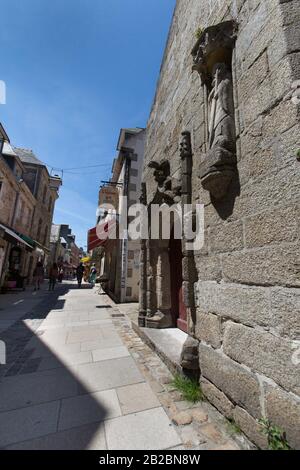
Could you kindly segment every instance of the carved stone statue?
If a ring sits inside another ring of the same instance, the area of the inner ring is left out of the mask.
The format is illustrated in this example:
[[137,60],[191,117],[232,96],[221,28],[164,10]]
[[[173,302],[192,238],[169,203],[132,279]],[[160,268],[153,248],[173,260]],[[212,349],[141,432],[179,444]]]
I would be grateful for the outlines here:
[[232,78],[227,66],[223,63],[218,63],[214,65],[212,76],[213,74],[212,89],[208,97],[209,113],[209,148],[222,147],[232,152],[235,152],[235,127],[234,116],[233,95]]
[[[219,199],[225,195],[236,169],[236,145],[235,120],[231,66],[231,58],[235,40],[237,27],[234,22],[230,21],[210,27],[203,32],[192,52],[195,64],[193,68],[200,73],[203,85],[207,88],[207,115],[208,133],[207,152],[200,166],[199,174],[202,186],[211,193],[214,198]],[[218,62],[214,58],[218,56]]]
[[171,178],[170,173],[170,165],[168,160],[163,160],[159,163],[154,161],[149,163],[148,168],[155,168],[154,175],[155,181],[158,183],[156,196],[152,202],[155,203],[161,203],[171,204],[176,203],[180,201],[181,184],[176,178]]
[[182,138],[180,144],[180,158],[183,160],[187,158],[191,158],[192,156],[191,137],[191,135],[189,131],[186,131],[182,132]]

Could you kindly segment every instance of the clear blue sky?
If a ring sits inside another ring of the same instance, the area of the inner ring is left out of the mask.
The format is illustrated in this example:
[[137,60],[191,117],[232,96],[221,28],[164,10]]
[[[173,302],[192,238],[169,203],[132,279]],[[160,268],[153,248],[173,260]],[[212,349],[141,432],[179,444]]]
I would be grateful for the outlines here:
[[98,191],[100,181],[109,178],[120,127],[145,127],[153,98],[164,48],[176,0],[1,0],[0,42],[1,46],[0,79],[6,81],[7,93],[7,105],[0,105],[0,120],[4,125],[14,145],[32,149],[41,160],[55,167],[69,168],[106,163],[105,167],[65,174],[54,218],[54,223],[68,223],[73,229],[79,245],[86,245],[86,231],[94,225]]

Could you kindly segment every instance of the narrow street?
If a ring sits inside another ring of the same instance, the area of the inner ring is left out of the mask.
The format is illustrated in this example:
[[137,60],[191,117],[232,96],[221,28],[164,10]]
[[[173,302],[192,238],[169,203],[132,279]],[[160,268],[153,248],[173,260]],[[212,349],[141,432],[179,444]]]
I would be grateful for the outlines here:
[[[206,403],[194,405],[184,401],[171,385],[172,375],[156,354],[146,346],[132,330],[127,316],[116,307],[107,296],[98,293],[98,288],[91,289],[87,284],[79,291],[75,283],[65,282],[51,294],[45,290],[0,296],[0,310],[1,340],[5,342],[7,350],[7,364],[0,366],[1,379],[0,394],[0,448],[5,449],[138,449],[237,449],[241,447],[228,434],[224,421],[212,407]],[[185,423],[179,422],[183,417],[188,418]]]

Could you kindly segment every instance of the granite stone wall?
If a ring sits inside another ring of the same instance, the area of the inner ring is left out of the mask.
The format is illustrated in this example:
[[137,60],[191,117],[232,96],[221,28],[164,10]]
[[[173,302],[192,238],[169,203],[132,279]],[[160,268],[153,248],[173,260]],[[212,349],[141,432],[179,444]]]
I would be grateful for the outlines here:
[[[300,353],[297,357],[300,338],[300,259],[299,222],[300,200],[300,163],[297,159],[297,152],[300,147],[299,99],[300,77],[300,5],[298,0],[178,0],[171,27],[147,129],[147,141],[143,179],[147,186],[147,201],[152,201],[157,186],[153,178],[153,171],[146,165],[151,161],[170,160],[171,176],[180,178],[179,143],[183,129],[191,132],[193,151],[193,202],[205,203],[205,243],[203,248],[194,254],[198,279],[194,286],[197,308],[195,335],[199,341],[200,381],[207,398],[225,415],[236,422],[250,439],[260,447],[266,447],[266,439],[262,436],[257,420],[265,416],[274,424],[286,431],[289,445],[300,449]],[[237,153],[237,175],[232,181],[225,198],[213,202],[209,193],[202,188],[198,175],[198,169],[207,149],[207,123],[205,119],[205,97],[199,74],[192,71],[191,51],[196,41],[196,31],[234,18],[238,24],[238,32],[232,60]]]

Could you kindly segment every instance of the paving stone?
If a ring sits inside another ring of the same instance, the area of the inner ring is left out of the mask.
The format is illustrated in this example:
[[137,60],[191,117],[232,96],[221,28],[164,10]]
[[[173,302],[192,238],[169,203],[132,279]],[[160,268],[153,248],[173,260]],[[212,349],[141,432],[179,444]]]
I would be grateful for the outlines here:
[[78,378],[85,388],[90,392],[105,390],[141,382],[144,382],[144,378],[139,371],[134,361],[131,357],[125,357],[125,358],[103,361],[91,364],[79,365],[77,369]]
[[105,421],[105,428],[108,448],[111,450],[149,450],[153,449],[157,450],[170,448],[181,444],[181,440],[172,425],[166,414],[162,408],[157,408],[137,413],[128,415],[117,418],[111,420]]
[[21,441],[25,438],[29,439],[56,432],[59,409],[59,401],[55,401],[53,402],[47,403],[0,413],[1,428],[0,429],[0,446],[4,447],[16,442]]
[[183,444],[187,446],[187,448],[197,447],[205,443],[206,443],[206,439],[202,436],[199,435],[192,425],[188,426],[186,426],[180,430],[180,435],[183,441]]
[[201,427],[201,434],[205,437],[217,443],[222,441],[222,435],[218,429],[212,424],[207,424]]
[[102,361],[113,359],[130,356],[130,355],[126,347],[122,346],[119,347],[102,349],[94,350],[92,352],[93,362]]
[[208,419],[208,415],[205,411],[198,408],[195,408],[191,410],[191,413],[194,421],[195,421],[198,423],[203,423],[207,421]]
[[122,387],[117,389],[117,393],[123,415],[136,412],[159,407],[160,403],[156,396],[153,392],[150,387],[147,383],[141,383]]
[[80,344],[79,347],[80,349],[81,347],[81,351],[89,351],[101,349],[110,348],[119,346],[123,346],[121,339],[116,337],[117,338],[103,339],[99,339],[95,341],[86,341]]
[[62,400],[61,405],[58,427],[59,431],[79,426],[86,424],[104,421],[106,419],[114,418],[121,415],[121,411],[117,395],[115,390],[108,390],[91,394],[82,395]]
[[186,411],[182,411],[178,413],[174,415],[173,414],[172,420],[177,426],[186,425],[190,424],[193,420],[192,414]]
[[72,374],[63,368],[47,371],[39,372],[23,375],[19,375],[3,379],[0,389],[0,411],[9,410],[33,405],[52,401],[71,396],[77,395],[78,391],[78,382]]
[[66,430],[51,434],[37,439],[29,440],[6,447],[7,450],[98,450],[107,450],[103,422],[99,423],[95,423]]

